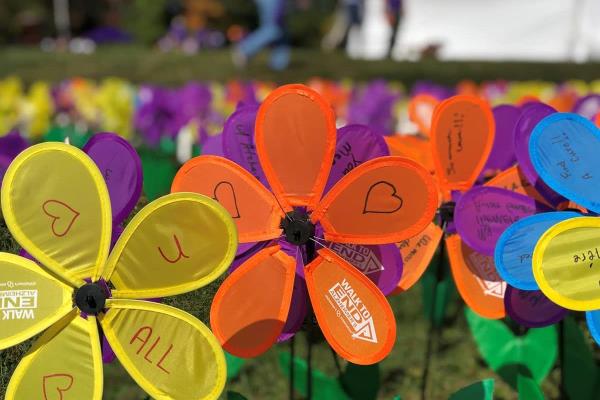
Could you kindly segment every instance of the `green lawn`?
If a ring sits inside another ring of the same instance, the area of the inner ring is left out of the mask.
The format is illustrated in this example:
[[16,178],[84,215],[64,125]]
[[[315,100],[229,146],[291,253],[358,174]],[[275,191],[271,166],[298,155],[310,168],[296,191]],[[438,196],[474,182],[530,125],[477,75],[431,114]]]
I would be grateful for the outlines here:
[[55,81],[75,76],[98,78],[116,76],[136,82],[151,82],[175,85],[194,79],[224,81],[234,78],[270,80],[281,83],[286,82],[302,81],[315,76],[334,79],[349,78],[362,81],[380,78],[399,81],[409,85],[416,81],[425,79],[448,84],[452,84],[466,78],[478,81],[499,79],[518,80],[537,80],[560,81],[572,79],[595,80],[598,76],[599,64],[500,63],[470,62],[442,63],[432,60],[413,63],[405,62],[400,63],[389,60],[379,61],[351,61],[342,52],[326,53],[308,49],[298,49],[294,51],[291,65],[288,70],[278,73],[269,70],[265,64],[265,54],[258,58],[247,70],[239,71],[232,65],[229,52],[224,50],[210,51],[193,56],[178,54],[165,54],[144,47],[128,46],[102,48],[93,55],[55,54],[43,53],[35,48],[0,48],[0,77],[15,74],[29,82],[39,79]]
[[[341,53],[324,54],[313,50],[298,50],[294,52],[292,65],[287,71],[275,73],[266,68],[264,56],[260,58],[246,71],[240,72],[232,66],[228,51],[213,51],[194,56],[175,54],[164,54],[139,47],[112,47],[102,49],[93,55],[44,54],[35,49],[11,48],[0,49],[0,77],[17,74],[28,83],[38,79],[56,81],[75,76],[98,79],[109,76],[125,78],[137,83],[148,82],[176,85],[191,80],[211,80],[224,81],[234,78],[272,80],[280,83],[304,81],[314,76],[336,79],[348,78],[363,81],[379,78],[400,81],[407,85],[423,79],[449,84],[468,78],[476,81],[494,79],[563,81],[569,79],[595,80],[600,64],[575,65],[570,64],[496,63],[441,63],[434,61],[411,63],[350,61]],[[516,399],[516,393],[486,366],[478,352],[465,320],[462,301],[454,293],[431,364],[429,399],[444,399],[459,388],[480,379],[491,377],[496,378],[496,399]],[[397,343],[389,358],[381,363],[381,399],[391,399],[396,395],[401,395],[403,400],[419,399],[422,369],[424,362],[428,321],[423,315],[422,286],[418,284],[407,293],[391,299],[398,323]],[[252,399],[286,399],[288,391],[286,378],[279,369],[278,352],[288,350],[287,345],[279,345],[260,357],[246,363],[238,377],[228,383],[227,390],[237,391]],[[105,400],[139,400],[147,398],[116,362],[105,369]],[[167,302],[191,313],[207,323],[210,303],[220,281],[198,291],[166,300]],[[6,385],[18,361],[28,347],[30,343],[0,352],[0,398],[4,397]],[[335,376],[336,369],[330,352],[322,341],[313,353],[316,368]],[[558,398],[559,371],[556,367],[542,386],[548,399]],[[0,220],[0,251],[16,252],[18,248]],[[300,335],[297,351],[299,356],[305,355],[304,338]]]
[[[486,366],[479,354],[465,320],[462,302],[454,292],[431,362],[428,399],[445,399],[456,390],[478,380],[492,377],[496,379],[496,399],[516,399],[516,393]],[[400,394],[403,400],[420,400],[421,375],[424,363],[428,323],[423,313],[421,285],[417,285],[408,292],[390,299],[397,319],[397,341],[391,355],[380,364],[381,388],[378,399],[390,399]],[[287,399],[288,381],[279,368],[278,359],[279,351],[288,351],[288,346],[284,344],[276,346],[265,354],[246,363],[238,377],[228,383],[226,389],[239,392],[251,399]],[[145,400],[146,396],[116,361],[105,367],[105,400]],[[211,300],[222,280],[191,293],[167,299],[167,303],[189,312],[207,324]],[[4,397],[6,386],[16,365],[32,342],[0,352],[0,398]],[[314,367],[334,377],[337,371],[331,352],[322,340],[313,351]],[[557,398],[559,371],[557,367],[542,385],[548,399]],[[0,251],[18,252],[18,248],[1,220],[0,225]],[[296,355],[303,358],[306,353],[305,338],[302,333],[297,340]]]

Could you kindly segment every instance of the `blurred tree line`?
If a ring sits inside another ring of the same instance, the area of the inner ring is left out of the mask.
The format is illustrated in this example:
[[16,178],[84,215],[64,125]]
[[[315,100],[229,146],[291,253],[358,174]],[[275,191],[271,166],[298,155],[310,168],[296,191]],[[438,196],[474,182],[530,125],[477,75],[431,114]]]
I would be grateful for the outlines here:
[[[173,17],[185,11],[185,0],[69,0],[69,11],[72,35],[77,36],[97,27],[110,27],[119,29],[132,35],[135,41],[141,44],[151,45],[166,32]],[[0,0],[0,44],[38,44],[42,38],[56,35],[53,10],[54,0]],[[292,42],[295,46],[316,46],[329,22],[336,4],[336,0],[286,0],[288,4],[286,18]],[[225,31],[231,25],[238,25],[252,31],[258,24],[258,18],[254,2],[250,0],[216,0],[223,6],[225,13],[220,19],[209,20],[209,27]]]

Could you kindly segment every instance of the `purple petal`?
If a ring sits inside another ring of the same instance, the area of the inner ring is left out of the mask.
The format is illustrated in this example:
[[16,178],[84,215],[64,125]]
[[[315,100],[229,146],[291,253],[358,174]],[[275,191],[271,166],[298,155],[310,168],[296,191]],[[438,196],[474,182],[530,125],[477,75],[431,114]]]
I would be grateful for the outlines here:
[[338,130],[335,155],[329,178],[324,191],[325,194],[346,174],[356,167],[365,162],[375,158],[389,155],[389,150],[382,136],[375,133],[368,127],[363,125],[348,125]]
[[485,255],[492,256],[497,241],[501,234],[513,223],[526,216],[532,215],[538,212],[550,210],[547,206],[537,202],[532,198],[503,189],[492,187],[475,187],[466,192],[457,203],[455,213],[455,223],[457,231],[466,244],[475,250]]
[[116,356],[112,348],[108,342],[105,336],[102,336],[102,345],[101,349],[102,355],[102,360],[104,364],[109,364],[115,361],[116,357]]
[[503,170],[512,166],[516,161],[514,149],[514,129],[521,114],[520,108],[510,105],[501,105],[493,108],[493,113],[496,127],[493,148],[483,170],[484,172],[491,171]]
[[262,241],[264,242],[243,243],[239,243],[237,251],[236,256],[234,260],[231,264],[228,269],[228,273],[230,274],[242,265],[246,261],[249,259],[256,253],[269,245],[270,245],[274,242],[268,241]]
[[579,98],[575,104],[572,111],[573,112],[591,120],[600,112],[600,94],[592,94]]
[[13,159],[13,158],[5,156],[0,154],[0,183],[1,183],[7,170]]
[[86,144],[83,149],[94,161],[100,170],[107,185],[110,197],[113,217],[113,224],[120,224],[130,213],[138,202],[142,188],[142,172],[141,161],[134,148],[124,139],[112,133],[100,133],[93,136]]
[[[277,341],[280,342],[286,341],[296,334],[301,328],[306,317],[308,309],[308,295],[306,285],[304,278],[296,274],[290,307],[285,325]],[[301,256],[296,258],[297,264],[297,269],[303,269],[304,267]]]
[[224,126],[222,135],[223,139],[223,148],[224,156],[246,169],[264,185],[268,188],[269,186],[259,161],[254,140],[254,128],[258,107],[250,105],[242,107],[237,110],[229,117]]
[[24,138],[17,131],[13,131],[0,138],[0,155],[7,158],[11,160],[15,158],[15,157],[29,146],[28,141]]
[[520,168],[527,179],[536,189],[539,193],[553,205],[557,205],[566,199],[556,193],[547,185],[543,182],[535,170],[531,161],[529,151],[529,141],[532,131],[539,122],[547,116],[556,112],[555,109],[543,103],[529,103],[522,107],[522,113],[515,127],[514,138],[514,144],[515,154]]
[[541,291],[526,291],[515,288],[508,285],[505,294],[504,301],[506,310],[508,315],[519,324],[529,328],[539,328],[555,324],[565,317],[568,311],[549,300]]
[[222,135],[210,136],[203,142],[201,152],[202,155],[214,155],[224,157],[223,142]]

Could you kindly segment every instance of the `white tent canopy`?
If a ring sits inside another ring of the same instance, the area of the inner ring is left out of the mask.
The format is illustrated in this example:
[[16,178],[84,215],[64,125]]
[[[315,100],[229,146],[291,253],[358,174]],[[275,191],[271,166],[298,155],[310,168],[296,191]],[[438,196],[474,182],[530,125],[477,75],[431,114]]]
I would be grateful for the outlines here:
[[[600,58],[600,0],[403,0],[404,14],[393,49],[394,58],[400,60],[414,60],[418,58],[422,50],[431,45],[439,45],[438,57],[443,60],[514,60],[537,61],[576,61],[581,62]],[[387,52],[383,49],[389,42],[390,29],[385,29],[384,0],[366,0],[365,16],[359,38],[351,41],[348,49],[352,56],[364,58],[383,58]]]

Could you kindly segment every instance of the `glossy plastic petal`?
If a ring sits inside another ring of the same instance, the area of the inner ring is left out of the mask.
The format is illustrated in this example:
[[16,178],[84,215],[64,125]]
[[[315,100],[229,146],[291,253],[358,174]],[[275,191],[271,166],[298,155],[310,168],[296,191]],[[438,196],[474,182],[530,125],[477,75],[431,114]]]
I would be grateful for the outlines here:
[[112,230],[112,220],[109,194],[100,170],[87,155],[75,147],[61,143],[43,143],[29,148],[20,154],[14,161],[6,173],[2,188],[2,205],[4,218],[11,233],[24,249],[45,266],[74,286],[81,286],[83,278],[92,277],[95,281],[101,272],[97,270],[105,263],[108,254]]
[[267,350],[275,343],[285,324],[293,292],[296,263],[294,259],[280,250],[279,246],[272,246],[257,253],[229,276],[221,286],[214,298],[211,309],[211,328],[224,349],[231,354],[246,358],[258,356]]
[[244,243],[262,241],[276,238],[281,235],[280,223],[284,215],[274,196],[247,171],[233,162],[222,157],[210,156],[201,156],[192,159],[182,166],[175,177],[171,188],[172,192],[195,192],[212,198],[220,202],[229,212],[236,224],[240,242]]
[[492,111],[495,123],[495,128],[494,143],[492,150],[484,167],[484,172],[489,171],[494,171],[503,170],[513,165],[516,161],[514,145],[514,128],[520,116],[521,112],[519,108],[512,105],[505,104],[494,107]]
[[224,157],[234,162],[245,169],[265,186],[269,185],[266,178],[259,161],[254,139],[255,139],[255,127],[256,117],[258,110],[258,105],[249,105],[238,108],[227,120],[223,128],[223,134],[222,138]]
[[135,300],[108,300],[108,310],[101,320],[103,330],[110,344],[121,363],[138,384],[155,399],[165,400],[186,399],[192,400],[207,399],[217,399],[223,390],[226,379],[226,367],[225,356],[213,334],[201,321],[182,311],[162,304]]
[[2,315],[0,319],[0,350],[16,345],[34,336],[65,316],[73,307],[72,297],[73,289],[51,276],[35,263],[22,257],[6,253],[0,253],[0,311]]
[[296,274],[294,282],[294,286],[290,305],[286,322],[277,340],[279,342],[287,341],[297,333],[302,328],[308,312],[308,308],[309,300],[304,277]]
[[287,85],[274,90],[265,100],[261,106],[257,116],[255,141],[261,165],[273,191],[286,211],[291,211],[291,206],[307,206],[309,210],[314,209],[321,196],[328,178],[335,150],[336,134],[335,116],[330,106],[318,93],[303,85]]
[[395,290],[403,274],[403,262],[397,249],[394,244],[378,245],[360,245],[335,243],[329,242],[328,247],[345,260],[360,271],[374,283],[376,284],[383,294],[387,296]]
[[524,217],[544,211],[551,210],[546,206],[537,202],[533,199],[508,190],[492,187],[475,187],[464,194],[456,204],[455,215],[456,228],[464,242],[475,250],[486,255],[492,256],[498,239],[504,230],[513,223]]
[[495,128],[493,115],[489,106],[485,101],[475,97],[462,95],[452,97],[444,101],[437,106],[434,113],[431,130],[432,150],[437,173],[443,190],[466,190],[471,187],[481,172],[488,158],[494,142]]
[[75,310],[54,325],[43,334],[24,358],[20,362],[12,377],[7,389],[6,400],[42,399],[47,400],[66,399],[79,399],[102,400],[103,376],[100,343],[96,319],[89,315],[87,319],[81,318]]
[[554,191],[590,210],[600,213],[600,193],[597,189],[600,184],[600,158],[598,154],[600,150],[600,131],[594,126],[592,122],[578,115],[569,113],[557,113],[544,118],[535,128],[530,139],[529,148],[532,162],[538,174]]
[[557,205],[565,199],[555,192],[540,178],[531,161],[529,150],[529,143],[532,132],[538,123],[547,116],[557,112],[555,109],[543,103],[536,102],[525,105],[522,109],[521,116],[515,127],[514,139],[515,141],[514,145],[515,153],[520,168],[527,179],[538,191],[554,205]]
[[111,201],[111,206],[114,225],[120,224],[131,212],[139,200],[143,182],[141,160],[134,148],[124,138],[112,133],[102,133],[92,136],[83,149],[94,161],[100,170],[106,183]]
[[420,233],[410,238],[396,244],[402,258],[404,266],[402,277],[397,287],[397,292],[405,291],[411,288],[421,277],[430,263],[443,236],[443,232],[441,228],[432,222]]
[[544,232],[557,223],[570,218],[581,216],[578,212],[547,212],[526,217],[509,226],[498,239],[494,254],[494,259],[499,275],[510,285],[522,290],[538,290],[539,288],[534,278],[532,264],[532,257],[534,249],[538,241]]
[[578,99],[573,108],[573,112],[591,120],[600,112],[600,95],[596,93],[593,93],[582,97]]
[[600,248],[598,244],[600,240],[600,217],[580,217],[570,219],[556,224],[544,233],[535,248],[533,255],[533,266],[534,276],[540,288],[548,298],[565,308],[573,310],[586,311],[600,309]]
[[600,310],[595,310],[591,311],[586,311],[586,320],[588,328],[592,337],[597,344],[600,345]]
[[484,186],[493,187],[497,187],[530,197],[541,203],[545,204],[552,208],[552,203],[551,203],[537,191],[535,187],[528,181],[518,166],[513,166],[499,173],[493,178],[486,182]]
[[395,343],[396,335],[396,325],[393,312],[387,300],[378,288],[364,275],[330,250],[325,248],[318,250],[318,257],[306,267],[305,276],[309,294],[318,323],[327,341],[340,356],[354,364],[367,365],[377,363],[387,356]]
[[497,273],[492,257],[478,253],[464,244],[458,235],[453,235],[445,239],[453,277],[458,290],[466,304],[482,317],[490,319],[499,319],[505,316],[504,298],[507,285]]
[[330,190],[310,217],[314,223],[319,222],[323,225],[325,239],[334,242],[364,244],[381,244],[397,242],[413,236],[424,229],[432,220],[438,205],[438,191],[431,176],[422,166],[411,160],[398,157],[381,157],[362,164],[350,172]]
[[508,285],[505,295],[505,307],[508,316],[521,325],[530,328],[539,328],[552,325],[560,321],[567,315],[568,311],[564,308],[557,305],[550,300],[539,290],[532,291],[528,290],[521,290]]
[[379,157],[389,156],[389,151],[383,136],[375,133],[369,127],[362,125],[348,125],[339,129],[337,135],[336,148],[333,163],[325,189],[325,193],[329,191],[340,179],[361,164],[372,159]]
[[420,134],[421,133],[428,138],[430,136],[431,124],[434,111],[439,102],[437,98],[428,94],[419,94],[412,97],[409,103],[408,111],[409,119],[418,126]]
[[391,156],[399,156],[409,158],[417,162],[427,169],[431,173],[435,172],[435,167],[431,150],[431,145],[429,140],[415,135],[395,135],[393,136],[385,136],[384,139],[388,145],[389,151]]
[[112,282],[115,288],[112,295],[117,298],[154,298],[184,293],[205,286],[223,274],[235,256],[237,245],[237,237],[234,223],[225,209],[214,200],[194,193],[176,193],[159,198],[142,209],[130,222],[118,240],[109,258],[103,277]]

